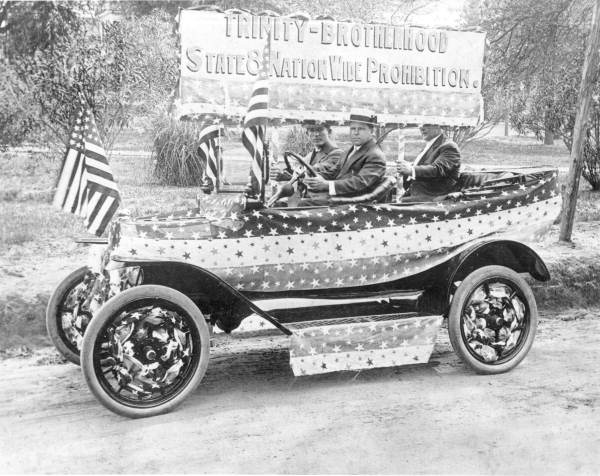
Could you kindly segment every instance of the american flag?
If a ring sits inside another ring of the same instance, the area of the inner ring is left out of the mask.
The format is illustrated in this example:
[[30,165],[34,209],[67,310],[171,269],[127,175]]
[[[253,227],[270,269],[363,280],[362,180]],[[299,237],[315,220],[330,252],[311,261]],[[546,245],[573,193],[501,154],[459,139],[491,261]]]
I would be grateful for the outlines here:
[[266,169],[268,160],[265,156],[265,146],[266,128],[268,120],[269,96],[269,71],[271,51],[271,35],[269,34],[264,48],[261,66],[258,73],[258,78],[254,84],[253,89],[248,106],[247,112],[244,118],[244,130],[242,136],[242,142],[252,158],[252,163],[250,177],[251,186],[253,191],[263,198],[263,177],[267,176],[268,172]]
[[92,112],[85,106],[79,112],[72,131],[69,144],[58,180],[54,200],[54,204],[66,212],[77,214],[85,218],[85,225],[89,232],[100,236],[104,231],[119,206],[120,198],[105,152],[101,142]]
[[201,130],[199,139],[201,143],[199,147],[199,154],[206,168],[205,171],[207,177],[210,178],[215,189],[217,189],[220,178],[221,166],[221,158],[218,149],[220,137],[222,129],[222,124],[209,124]]
[[523,182],[501,187],[474,190],[455,200],[417,204],[355,204],[299,209],[278,208],[242,211],[239,202],[234,201],[217,216],[208,210],[197,210],[167,217],[150,217],[121,224],[120,236],[113,255],[126,259],[157,258],[199,265],[215,274],[240,291],[265,293],[372,285],[391,281],[416,274],[443,262],[480,240],[500,237],[510,239],[533,239],[551,226],[560,209],[556,172],[552,170],[532,171],[522,176]]

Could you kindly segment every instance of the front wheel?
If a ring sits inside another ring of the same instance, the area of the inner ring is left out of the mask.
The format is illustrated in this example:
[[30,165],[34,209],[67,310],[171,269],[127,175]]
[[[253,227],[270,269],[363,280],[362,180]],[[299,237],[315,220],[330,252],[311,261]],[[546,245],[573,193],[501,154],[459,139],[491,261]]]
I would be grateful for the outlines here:
[[125,291],[114,297],[105,304],[91,322],[84,337],[81,354],[81,364],[84,377],[91,391],[105,407],[118,414],[132,418],[146,417],[166,413],[181,403],[199,384],[205,373],[209,358],[209,329],[204,317],[196,305],[185,295],[168,287],[153,285],[142,285]]
[[535,299],[530,287],[521,276],[509,268],[494,265],[482,267],[467,276],[459,285],[454,295],[450,309],[448,326],[450,340],[453,348],[467,365],[478,373],[485,374],[495,374],[509,371],[520,363],[530,350],[536,333],[538,315]]
[[92,291],[95,279],[95,275],[88,267],[84,266],[72,272],[57,286],[50,299],[46,311],[46,325],[48,334],[58,351],[69,361],[78,365],[80,364],[80,358],[79,351],[85,330],[92,316],[91,312],[87,304],[89,296]]

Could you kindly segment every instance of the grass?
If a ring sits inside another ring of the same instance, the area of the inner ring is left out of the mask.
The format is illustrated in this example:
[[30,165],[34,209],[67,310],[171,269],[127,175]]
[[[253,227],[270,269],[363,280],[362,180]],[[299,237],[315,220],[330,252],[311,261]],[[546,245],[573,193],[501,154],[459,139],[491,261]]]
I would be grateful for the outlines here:
[[578,222],[600,221],[600,192],[591,190],[591,188],[587,182],[581,184],[582,190],[579,191],[575,220]]
[[547,165],[557,167],[568,167],[570,163],[568,151],[562,142],[558,141],[552,146],[544,145],[532,137],[494,137],[490,138],[486,137],[467,144],[461,152],[464,163],[492,166],[532,166]]
[[[55,209],[51,204],[52,190],[60,165],[61,155],[21,149],[0,153],[0,283],[6,281],[11,292],[0,296],[0,353],[16,346],[45,344],[44,311],[49,296],[47,290],[37,289],[35,278],[30,278],[32,288],[27,298],[10,286],[10,276],[24,263],[39,262],[42,270],[44,258],[51,256],[69,258],[74,251],[73,238],[85,233],[81,219]],[[152,164],[150,157],[151,139],[140,132],[128,131],[114,147],[118,152],[111,156],[111,165],[123,198],[122,208],[126,208],[134,215],[173,211],[195,205],[198,187],[159,186],[151,174]],[[562,308],[576,304],[582,306],[595,306],[600,300],[600,269],[595,258],[567,255],[548,261],[553,280],[543,285],[535,284],[535,291],[541,307],[545,309]],[[514,165],[548,165],[563,169],[558,180],[564,184],[565,178],[564,168],[569,166],[567,150],[563,145],[545,146],[531,138],[515,137],[488,137],[469,144],[462,151],[464,164],[516,166]],[[576,219],[579,223],[600,221],[600,195],[591,191],[582,178]],[[250,163],[237,137],[233,137],[224,143],[225,157],[235,157],[236,161],[230,171],[240,183],[246,183]],[[406,153],[408,159],[417,154],[422,144],[417,133],[410,133],[407,138]],[[389,157],[395,157],[397,145],[395,137],[390,137],[383,142],[383,149]],[[336,127],[335,136],[341,148],[349,146],[346,131]]]
[[39,244],[49,244],[62,239],[66,236],[72,238],[78,234],[82,234],[84,230],[79,218],[68,214],[62,213],[55,209],[48,203],[29,201],[27,202],[1,202],[0,207],[0,253],[4,254],[9,253],[12,247],[16,245],[23,245],[28,243]]
[[547,263],[552,279],[547,283],[532,282],[532,286],[539,306],[542,310],[559,310],[572,307],[585,308],[597,307],[600,300],[600,256],[590,257],[583,258],[575,257],[569,257],[556,262]]

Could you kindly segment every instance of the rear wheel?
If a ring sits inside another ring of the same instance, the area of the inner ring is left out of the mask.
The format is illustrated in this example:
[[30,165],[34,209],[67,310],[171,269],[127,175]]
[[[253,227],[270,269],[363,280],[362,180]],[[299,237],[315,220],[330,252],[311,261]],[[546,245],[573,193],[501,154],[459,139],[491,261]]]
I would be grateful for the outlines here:
[[85,330],[92,316],[86,302],[95,282],[95,276],[88,267],[81,267],[70,274],[57,286],[50,299],[46,311],[46,325],[48,333],[56,348],[68,361],[80,365],[79,351]]
[[187,296],[173,289],[156,285],[144,285],[124,291],[108,301],[93,319],[85,334],[82,348],[81,359],[84,377],[91,391],[105,407],[118,414],[132,418],[146,417],[166,413],[181,403],[199,384],[205,373],[209,358],[209,328],[200,310]]
[[475,271],[466,277],[458,287],[454,295],[450,309],[448,326],[450,339],[452,346],[466,364],[478,373],[491,374],[506,372],[519,364],[530,350],[536,333],[538,315],[535,299],[530,287],[522,277],[511,269],[501,266],[486,266]]

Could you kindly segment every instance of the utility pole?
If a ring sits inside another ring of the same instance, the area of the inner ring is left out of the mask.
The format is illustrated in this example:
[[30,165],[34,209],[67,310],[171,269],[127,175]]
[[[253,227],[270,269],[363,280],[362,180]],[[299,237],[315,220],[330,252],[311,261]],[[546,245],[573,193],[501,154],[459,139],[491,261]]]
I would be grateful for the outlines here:
[[559,241],[571,241],[573,225],[580,179],[583,163],[583,152],[587,120],[589,116],[593,86],[593,82],[598,70],[600,41],[600,0],[595,0],[592,18],[592,26],[587,46],[578,101],[577,114],[573,134],[573,141],[570,155],[571,163],[567,182],[563,197],[563,206],[560,227]]

